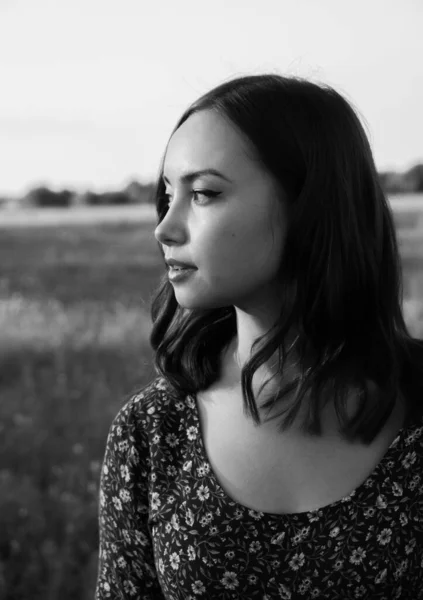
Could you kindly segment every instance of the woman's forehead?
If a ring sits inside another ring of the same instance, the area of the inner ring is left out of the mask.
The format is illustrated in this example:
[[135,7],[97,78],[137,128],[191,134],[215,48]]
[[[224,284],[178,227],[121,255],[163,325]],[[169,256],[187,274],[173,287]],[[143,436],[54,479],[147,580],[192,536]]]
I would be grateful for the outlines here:
[[199,169],[214,168],[223,172],[251,167],[251,150],[242,135],[226,120],[211,111],[201,111],[190,116],[173,134],[168,144],[164,164],[164,171],[168,177],[172,177],[172,171],[178,171],[186,169],[192,170],[193,164]]

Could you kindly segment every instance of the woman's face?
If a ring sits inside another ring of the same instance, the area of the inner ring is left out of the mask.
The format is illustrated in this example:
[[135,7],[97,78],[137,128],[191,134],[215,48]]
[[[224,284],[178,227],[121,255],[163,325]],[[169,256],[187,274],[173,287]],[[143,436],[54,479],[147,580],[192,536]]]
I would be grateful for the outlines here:
[[[277,302],[278,288],[276,277],[281,258],[286,229],[285,200],[284,193],[256,158],[254,150],[236,127],[214,112],[203,111],[192,115],[178,128],[169,141],[164,164],[164,179],[170,204],[167,214],[155,230],[155,237],[161,243],[166,257],[194,264],[197,269],[187,279],[172,283],[177,301],[184,308],[210,309],[232,305],[249,312],[251,308],[264,308]],[[183,181],[183,175],[205,169],[216,169],[222,176],[206,174],[197,176],[191,182]],[[217,197],[207,197],[201,194],[202,189],[216,193]]]

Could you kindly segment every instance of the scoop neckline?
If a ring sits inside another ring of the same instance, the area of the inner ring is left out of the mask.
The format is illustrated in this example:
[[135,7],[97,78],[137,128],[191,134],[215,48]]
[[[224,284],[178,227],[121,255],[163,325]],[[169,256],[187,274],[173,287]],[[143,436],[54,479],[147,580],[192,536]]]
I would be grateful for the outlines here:
[[355,488],[347,495],[333,502],[317,508],[299,512],[287,513],[274,513],[263,511],[244,505],[230,497],[220,484],[220,483],[209,460],[204,443],[200,417],[198,409],[196,393],[189,395],[194,405],[194,418],[198,425],[198,434],[196,437],[197,450],[201,458],[207,465],[211,477],[215,486],[224,500],[226,504],[245,513],[250,511],[263,516],[263,518],[276,520],[287,519],[305,519],[309,520],[310,515],[326,513],[337,508],[342,504],[347,504],[352,500],[358,497],[363,490],[369,486],[367,484],[370,479],[375,479],[380,471],[391,458],[391,454],[396,450],[401,441],[407,437],[409,430],[422,427],[423,423],[419,424],[415,422],[408,425],[404,425],[398,430],[397,434],[387,449],[385,453],[373,470],[360,485]]

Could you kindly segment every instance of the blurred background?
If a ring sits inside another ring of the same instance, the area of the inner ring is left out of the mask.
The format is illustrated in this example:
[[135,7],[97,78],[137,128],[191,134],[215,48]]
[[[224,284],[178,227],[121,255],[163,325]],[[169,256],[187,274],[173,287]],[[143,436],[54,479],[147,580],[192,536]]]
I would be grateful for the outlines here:
[[155,214],[151,191],[168,138],[179,116],[190,103],[212,87],[234,76],[267,72],[301,76],[332,85],[355,105],[368,133],[381,181],[393,209],[403,266],[404,312],[409,329],[417,337],[423,337],[423,102],[423,4],[418,0],[342,0],[262,0],[258,3],[251,0],[163,0],[158,3],[135,0],[0,0],[0,394],[0,598],[7,600],[86,600],[94,597],[98,555],[98,484],[108,430],[116,413],[130,394],[155,377],[149,345],[151,293],[165,271],[154,238]]

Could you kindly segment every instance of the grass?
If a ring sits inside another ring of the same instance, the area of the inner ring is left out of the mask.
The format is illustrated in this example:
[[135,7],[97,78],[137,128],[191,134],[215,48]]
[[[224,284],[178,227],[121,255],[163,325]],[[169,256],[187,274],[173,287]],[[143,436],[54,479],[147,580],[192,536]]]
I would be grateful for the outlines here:
[[[151,294],[161,275],[160,256],[154,241],[151,223],[138,223],[6,229],[0,231],[0,319],[2,334],[0,342],[0,386],[2,401],[0,405],[0,597],[6,600],[93,600],[97,572],[98,546],[98,484],[108,429],[119,408],[130,393],[153,378],[152,353],[147,340],[151,327],[149,310]],[[404,306],[407,320],[414,334],[423,337],[423,304],[416,296],[408,298]],[[402,252],[415,264],[421,253],[415,241],[404,243]]]
[[0,231],[0,318],[2,333],[0,344],[0,429],[0,597],[5,599],[62,600],[93,598],[98,556],[97,510],[99,474],[108,428],[123,400],[131,391],[145,384],[154,374],[147,338],[151,327],[149,312],[150,294],[160,278],[160,255],[152,240],[151,225],[138,224],[134,226],[84,226],[77,228],[9,229]]

